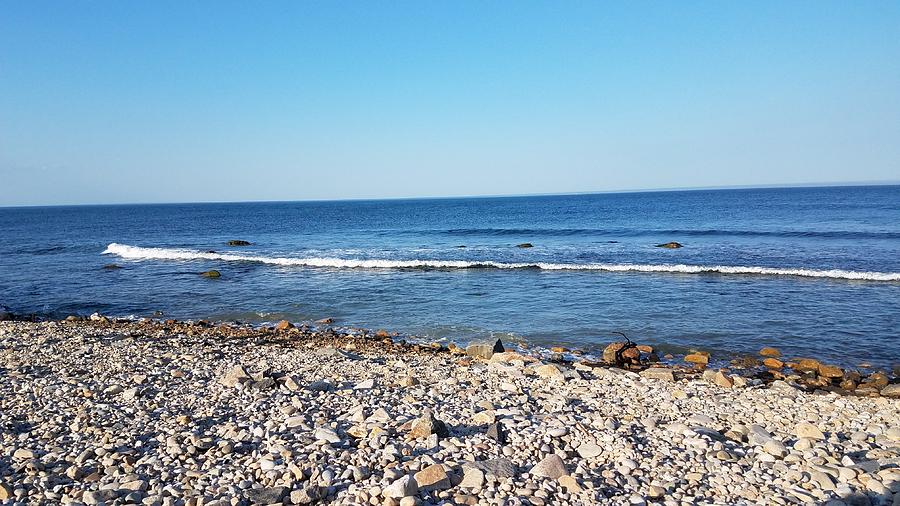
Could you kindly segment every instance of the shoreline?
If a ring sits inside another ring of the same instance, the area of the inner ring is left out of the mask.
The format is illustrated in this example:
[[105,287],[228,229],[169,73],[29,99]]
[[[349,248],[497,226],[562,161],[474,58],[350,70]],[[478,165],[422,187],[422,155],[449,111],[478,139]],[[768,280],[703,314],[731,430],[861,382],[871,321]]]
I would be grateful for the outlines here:
[[900,400],[873,392],[844,396],[794,380],[793,375],[770,379],[688,367],[655,367],[638,356],[637,372],[592,362],[546,361],[513,351],[468,350],[394,341],[387,332],[344,334],[332,330],[299,329],[285,322],[276,329],[161,321],[117,321],[98,316],[96,321],[0,322],[0,502],[31,504],[443,504],[790,504],[898,504],[900,493]]

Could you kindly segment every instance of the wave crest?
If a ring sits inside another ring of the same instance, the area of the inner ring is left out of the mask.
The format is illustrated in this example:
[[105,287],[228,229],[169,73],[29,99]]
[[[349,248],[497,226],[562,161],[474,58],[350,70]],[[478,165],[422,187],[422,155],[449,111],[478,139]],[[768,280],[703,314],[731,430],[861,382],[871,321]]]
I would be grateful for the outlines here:
[[275,265],[325,268],[362,269],[473,269],[484,268],[507,269],[535,269],[557,271],[592,271],[693,274],[728,274],[778,276],[790,276],[870,281],[900,281],[900,273],[882,272],[852,271],[836,269],[828,270],[742,266],[666,264],[617,264],[599,263],[577,264],[537,262],[522,263],[490,261],[430,260],[345,259],[339,258],[315,257],[305,258],[273,257],[206,252],[189,249],[142,247],[111,243],[102,254],[109,254],[132,260],[214,260],[230,262],[252,262]]

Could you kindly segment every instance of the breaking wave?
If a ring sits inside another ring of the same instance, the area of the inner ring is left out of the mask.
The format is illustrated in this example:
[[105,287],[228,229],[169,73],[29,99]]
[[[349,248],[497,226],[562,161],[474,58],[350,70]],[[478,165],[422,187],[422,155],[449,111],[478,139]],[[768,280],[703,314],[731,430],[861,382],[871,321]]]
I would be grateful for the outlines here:
[[533,269],[556,271],[588,271],[699,274],[721,274],[804,277],[870,281],[900,281],[900,273],[884,272],[851,271],[836,269],[827,270],[744,266],[665,264],[557,263],[535,262],[522,263],[493,261],[429,260],[349,259],[321,257],[298,258],[290,257],[274,257],[207,252],[189,249],[142,247],[111,243],[103,253],[133,260],[213,260],[229,262],[250,262],[286,266],[350,269]]

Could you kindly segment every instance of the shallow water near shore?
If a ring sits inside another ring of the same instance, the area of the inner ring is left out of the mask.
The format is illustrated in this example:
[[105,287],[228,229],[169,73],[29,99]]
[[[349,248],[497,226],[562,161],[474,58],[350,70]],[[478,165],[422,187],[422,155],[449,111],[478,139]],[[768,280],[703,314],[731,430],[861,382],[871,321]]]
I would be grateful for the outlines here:
[[[634,339],[677,353],[696,347],[726,356],[774,344],[787,354],[815,356],[844,365],[894,365],[900,357],[900,186],[732,190],[493,198],[273,203],[0,208],[0,302],[15,312],[61,317],[71,314],[152,315],[157,311],[175,318],[270,322],[285,318],[298,321],[332,317],[340,325],[376,328],[462,343],[472,337],[493,335],[534,346],[563,345],[597,352],[621,330]],[[221,272],[221,279],[206,279],[197,275],[211,268]],[[677,250],[655,247],[670,240],[685,245]],[[227,247],[230,239],[248,240],[251,246]]]

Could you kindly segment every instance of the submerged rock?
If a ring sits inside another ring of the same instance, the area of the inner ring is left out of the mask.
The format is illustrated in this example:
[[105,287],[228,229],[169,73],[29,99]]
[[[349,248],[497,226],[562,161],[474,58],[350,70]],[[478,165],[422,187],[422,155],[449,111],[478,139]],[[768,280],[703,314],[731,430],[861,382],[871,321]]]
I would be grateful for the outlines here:
[[122,269],[122,267],[116,264],[107,264],[103,266],[103,269],[108,270],[115,270]]
[[682,244],[672,241],[674,242],[670,242],[662,244],[657,244],[656,247],[660,248],[673,249],[682,248],[683,246]]
[[219,271],[215,270],[210,270],[204,272],[200,274],[202,277],[211,278],[217,278],[221,277],[221,273]]
[[229,240],[227,243],[228,246],[247,246],[251,245],[251,243],[245,240]]
[[533,246],[533,244],[529,243],[521,243],[516,246],[519,248],[532,248]]

